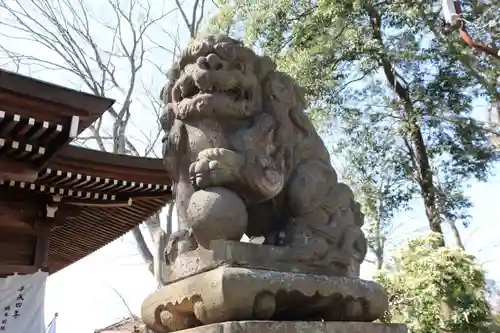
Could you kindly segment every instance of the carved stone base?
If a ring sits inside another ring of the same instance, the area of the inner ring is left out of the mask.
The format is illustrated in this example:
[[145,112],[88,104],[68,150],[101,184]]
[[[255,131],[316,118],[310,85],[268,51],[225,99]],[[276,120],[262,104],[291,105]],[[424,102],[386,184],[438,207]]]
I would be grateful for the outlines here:
[[270,270],[276,270],[317,274],[323,274],[333,276],[349,276],[349,267],[352,263],[348,255],[338,252],[336,256],[332,256],[329,263],[307,264],[299,259],[310,255],[310,250],[305,249],[264,245],[222,240],[213,240],[210,244],[210,249],[206,249],[200,246],[193,250],[189,251],[177,251],[177,255],[168,266],[164,265],[164,271],[163,276],[167,277],[167,282],[172,282],[224,265]]
[[228,322],[204,326],[185,330],[178,333],[265,333],[269,332],[276,333],[407,333],[407,329],[406,325],[400,324],[383,324],[356,322],[299,322],[287,321],[283,322],[277,321],[242,321],[238,322]]
[[142,318],[148,327],[158,333],[171,332],[203,325],[238,320],[307,320],[342,321],[372,321],[382,317],[388,306],[388,298],[382,287],[373,282],[352,278],[238,267],[221,266],[189,277],[167,285],[147,297],[142,306]]

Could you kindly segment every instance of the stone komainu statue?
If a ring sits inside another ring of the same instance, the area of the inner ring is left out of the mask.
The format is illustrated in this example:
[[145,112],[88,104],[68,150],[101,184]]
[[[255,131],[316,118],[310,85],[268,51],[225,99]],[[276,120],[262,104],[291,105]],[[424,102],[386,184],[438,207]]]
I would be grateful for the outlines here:
[[[167,168],[173,179],[180,230],[171,237],[171,243],[192,233],[199,244],[208,247],[210,239],[219,238],[239,240],[244,233],[252,239],[265,237],[264,244],[300,248],[303,255],[294,259],[307,263],[325,265],[344,262],[346,270],[353,261],[361,264],[366,254],[366,240],[360,228],[363,223],[363,216],[348,186],[338,182],[337,175],[331,164],[328,152],[304,111],[306,107],[303,90],[286,74],[276,70],[276,65],[269,57],[257,55],[238,41],[225,36],[213,36],[193,41],[169,74],[169,82],[162,90],[161,97],[166,105],[161,120],[164,131],[164,156]],[[206,217],[207,211],[224,207],[214,222]],[[235,192],[244,204],[245,212],[237,209],[238,202],[226,192]],[[202,196],[194,200],[195,194],[202,193],[214,193],[216,201]],[[237,223],[229,217],[231,213],[243,215],[243,223]],[[198,214],[200,209],[204,211],[204,217]]]

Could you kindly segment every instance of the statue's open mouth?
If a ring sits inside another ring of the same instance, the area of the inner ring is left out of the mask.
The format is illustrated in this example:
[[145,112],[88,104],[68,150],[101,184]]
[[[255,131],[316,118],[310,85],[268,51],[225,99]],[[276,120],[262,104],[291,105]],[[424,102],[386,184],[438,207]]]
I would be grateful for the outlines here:
[[185,119],[198,113],[224,115],[239,118],[248,116],[255,107],[255,96],[254,92],[258,84],[255,79],[244,75],[240,70],[204,70],[197,67],[194,64],[186,66],[183,74],[178,80],[173,88],[172,95],[175,108],[176,117],[180,119]]
[[179,101],[185,98],[192,98],[199,94],[225,94],[236,101],[244,99],[248,100],[251,99],[251,92],[254,88],[256,84],[252,79],[245,76],[241,71],[233,69],[231,70],[206,70],[198,68],[195,64],[186,66],[184,72],[175,85],[174,90],[174,99]]
[[196,85],[190,89],[186,93],[181,95],[181,99],[189,98],[190,99],[194,98],[197,96],[206,95],[204,96],[213,95],[225,95],[229,97],[234,101],[251,100],[251,95],[250,91],[243,89],[239,87],[235,87],[227,90],[217,89],[215,86],[210,89],[206,89],[202,90]]

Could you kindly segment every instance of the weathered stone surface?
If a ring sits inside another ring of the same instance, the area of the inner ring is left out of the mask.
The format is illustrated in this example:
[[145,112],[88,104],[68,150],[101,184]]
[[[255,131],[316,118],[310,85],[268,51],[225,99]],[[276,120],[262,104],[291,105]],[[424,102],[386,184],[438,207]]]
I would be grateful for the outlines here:
[[[356,273],[367,252],[366,238],[361,230],[363,216],[350,188],[338,182],[337,175],[331,164],[328,151],[304,111],[306,105],[302,89],[286,74],[276,70],[276,66],[269,57],[259,56],[239,42],[226,36],[211,36],[193,41],[171,71],[168,83],[162,91],[162,98],[166,105],[162,120],[165,163],[175,185],[176,203],[180,230],[172,239],[184,242],[187,234],[194,234],[199,244],[189,244],[188,251],[200,246],[206,248],[212,239],[233,239],[243,231],[250,237],[264,237],[264,244],[297,248],[299,256],[288,259],[324,268],[326,274],[331,265],[337,265],[339,252],[346,258],[344,268],[346,272]],[[207,205],[205,196],[193,194],[211,187],[225,187],[243,200],[248,216],[239,221],[237,214],[245,215],[233,195],[227,195],[214,205]],[[231,216],[218,222],[216,216]],[[204,207],[204,213],[190,207]],[[176,251],[177,247],[172,241],[170,250]],[[167,257],[175,257],[175,253],[167,251]],[[235,227],[229,220],[242,222]]]
[[384,290],[376,283],[355,278],[340,277],[235,267],[222,266],[181,280],[166,286],[152,294],[143,302],[142,317],[146,325],[157,332],[170,332],[206,324],[237,320],[250,320],[254,319],[267,320],[314,320],[337,321],[372,321],[382,316],[388,306],[388,299]]
[[191,196],[187,211],[190,218],[190,225],[197,242],[203,247],[208,248],[211,240],[223,239],[240,241],[247,227],[247,220],[248,216],[245,205],[241,198],[235,193],[223,187],[215,187],[197,191]]
[[288,321],[284,322],[268,321],[240,321],[238,322],[229,322],[214,324],[185,330],[178,333],[265,333],[269,332],[276,333],[407,333],[407,327],[402,324],[383,324],[356,322],[298,322]]
[[[194,332],[210,329],[220,332],[265,332],[269,330],[280,332],[349,332],[366,332],[348,324],[294,323],[231,323],[202,327],[206,325],[237,320],[372,321],[382,316],[388,305],[387,295],[378,284],[358,279],[360,266],[367,252],[366,238],[361,230],[363,215],[349,187],[338,182],[328,151],[304,111],[306,107],[302,90],[289,76],[276,70],[276,66],[269,57],[259,56],[239,42],[226,36],[210,36],[192,42],[171,71],[168,83],[162,91],[162,98],[166,105],[162,120],[165,163],[174,183],[179,230],[170,236],[165,252],[166,264],[164,275],[170,283],[147,298],[142,307],[143,320],[154,332],[163,333],[198,327]],[[375,333],[399,333],[403,331],[385,326],[367,326]],[[235,241],[244,233],[250,237],[252,245]]]
[[[330,267],[316,266],[307,262],[301,262],[296,259],[307,255],[307,248],[275,246],[247,243],[236,241],[213,240],[210,245],[209,249],[202,247],[197,247],[191,251],[181,251],[183,250],[169,251],[177,255],[169,258],[171,264],[164,267],[164,274],[167,282],[173,282],[186,277],[211,269],[224,265],[235,266],[243,266],[247,268],[252,268],[294,272],[322,274],[333,276],[350,276],[346,270],[347,258],[341,252],[337,253],[337,257],[333,258],[333,251],[331,259],[332,263]],[[352,277],[357,276],[354,273]]]

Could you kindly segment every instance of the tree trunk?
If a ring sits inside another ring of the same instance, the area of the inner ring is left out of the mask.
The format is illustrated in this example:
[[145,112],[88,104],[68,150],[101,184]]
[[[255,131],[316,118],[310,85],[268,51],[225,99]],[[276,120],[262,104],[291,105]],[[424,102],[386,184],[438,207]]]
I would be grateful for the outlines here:
[[416,121],[412,121],[411,137],[413,145],[413,153],[417,168],[418,173],[418,181],[425,208],[426,213],[431,231],[440,234],[441,236],[440,246],[445,246],[441,222],[436,200],[436,190],[433,179],[433,173],[431,169],[426,147],[420,127]]
[[166,231],[159,228],[156,233],[155,249],[154,262],[154,274],[157,284],[158,288],[166,284],[166,276],[163,275],[164,271],[165,261],[165,249],[169,238],[172,232],[172,222],[173,210],[175,206],[174,200],[169,203],[167,212],[166,221]]
[[143,235],[140,229],[139,225],[132,229],[132,234],[136,243],[138,251],[145,263],[151,273],[154,274],[154,259],[152,254],[147,245]]
[[376,238],[375,242],[375,246],[376,264],[377,270],[381,270],[383,266],[384,261],[385,239],[383,233],[382,226],[382,222],[380,216],[378,213],[379,217],[375,225],[375,236]]
[[454,242],[455,245],[460,248],[460,249],[465,250],[465,248],[462,241],[459,230],[458,229],[455,222],[453,221],[449,221],[449,223],[451,230],[451,234],[453,238]]
[[441,226],[441,219],[437,207],[435,186],[433,180],[433,174],[431,169],[426,147],[419,124],[414,118],[414,112],[412,99],[406,85],[402,80],[402,76],[398,74],[386,52],[382,37],[381,25],[382,26],[380,13],[373,7],[367,5],[366,8],[370,18],[373,31],[373,38],[379,43],[380,49],[379,60],[382,66],[384,73],[389,84],[403,104],[402,119],[407,120],[411,132],[409,138],[405,140],[406,145],[417,173],[417,180],[424,203],[426,214],[431,231],[435,232],[441,235],[440,246],[445,246],[443,234]]
[[[381,50],[379,59],[389,84],[393,89],[403,104],[403,110],[402,118],[407,121],[411,132],[408,138],[404,138],[405,143],[417,174],[417,180],[424,203],[426,214],[431,231],[437,233],[441,236],[438,246],[443,248],[445,245],[444,237],[441,225],[441,218],[438,210],[436,198],[436,190],[425,143],[420,126],[414,118],[414,114],[413,103],[408,89],[401,76],[397,72],[386,53],[382,38],[381,23],[381,17],[378,11],[374,7],[366,6],[367,10],[370,17],[373,30],[373,36],[379,43]],[[448,298],[444,297],[441,302],[441,309],[440,314],[444,323],[448,322],[452,315],[453,308]],[[442,327],[439,331],[450,333],[459,333]]]
[[[491,102],[491,106],[490,106],[488,118],[490,126],[493,128],[498,127],[500,127],[500,96],[495,96],[495,97]],[[493,134],[492,141],[495,147],[500,151],[500,135]]]
[[384,261],[383,250],[379,251],[381,252],[377,251],[376,254],[376,268],[377,270],[381,270],[383,267]]

